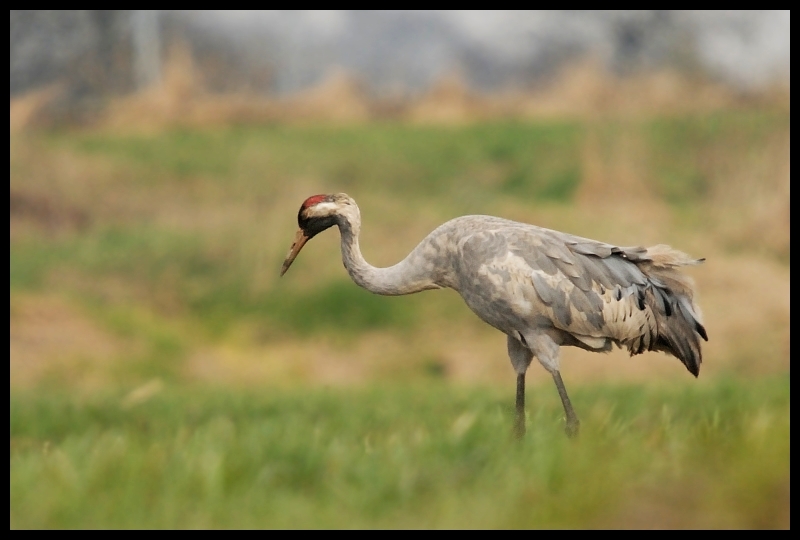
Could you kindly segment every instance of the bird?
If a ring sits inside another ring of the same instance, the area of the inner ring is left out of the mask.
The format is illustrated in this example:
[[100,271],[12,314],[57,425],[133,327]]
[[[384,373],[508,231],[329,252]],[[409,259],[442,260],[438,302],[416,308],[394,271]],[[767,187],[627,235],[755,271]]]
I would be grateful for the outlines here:
[[708,342],[692,279],[681,271],[682,267],[701,264],[705,259],[695,259],[663,243],[650,247],[621,247],[521,222],[485,215],[466,215],[449,220],[432,231],[400,263],[384,268],[373,267],[363,258],[359,244],[361,221],[359,206],[347,193],[313,195],[305,200],[298,211],[298,232],[281,268],[280,277],[286,273],[305,244],[324,230],[337,226],[340,232],[343,265],[356,285],[379,295],[395,296],[446,288],[455,290],[478,317],[507,336],[507,352],[517,378],[513,434],[518,438],[525,436],[525,376],[534,357],[552,376],[564,409],[566,434],[571,437],[578,434],[580,424],[560,374],[560,347],[571,346],[594,352],[609,352],[613,345],[627,349],[631,356],[650,351],[662,351],[679,359],[690,373],[697,378],[702,360],[700,337]]

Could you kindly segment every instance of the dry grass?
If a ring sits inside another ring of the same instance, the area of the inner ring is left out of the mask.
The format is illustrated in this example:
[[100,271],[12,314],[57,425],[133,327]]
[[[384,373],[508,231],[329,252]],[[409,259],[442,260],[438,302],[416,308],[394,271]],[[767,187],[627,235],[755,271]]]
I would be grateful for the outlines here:
[[[316,86],[291,96],[281,98],[252,94],[247,91],[225,94],[207,92],[189,49],[177,41],[171,46],[165,62],[162,84],[138,94],[112,99],[99,112],[93,111],[81,121],[104,128],[152,132],[171,127],[200,127],[268,123],[326,123],[340,125],[360,124],[372,120],[395,120],[434,125],[462,125],[497,119],[530,120],[576,118],[650,117],[654,115],[694,114],[736,108],[760,106],[789,107],[789,88],[781,86],[766,88],[757,93],[744,94],[707,78],[666,69],[620,78],[612,75],[595,58],[584,58],[567,65],[549,80],[532,88],[519,88],[484,94],[470,90],[457,72],[447,73],[427,91],[417,96],[372,96],[358,78],[340,68],[335,68]],[[63,123],[62,96],[65,88],[57,84],[11,100],[11,132]]]
[[113,371],[112,363],[121,355],[125,344],[121,339],[104,330],[93,321],[58,296],[40,295],[14,295],[10,307],[10,368],[12,388],[32,387],[43,382],[53,382],[62,378],[79,380],[84,388],[96,390],[105,387],[111,380],[110,375]]

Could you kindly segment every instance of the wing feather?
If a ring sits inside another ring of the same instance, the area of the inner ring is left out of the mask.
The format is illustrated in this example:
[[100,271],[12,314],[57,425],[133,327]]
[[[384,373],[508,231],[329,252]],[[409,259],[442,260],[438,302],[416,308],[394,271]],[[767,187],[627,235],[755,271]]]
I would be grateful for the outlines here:
[[484,216],[470,216],[458,222],[461,253],[458,263],[463,268],[477,268],[477,274],[464,270],[460,275],[468,278],[459,291],[473,310],[486,321],[504,331],[539,329],[554,329],[563,333],[564,344],[577,345],[596,350],[607,350],[612,341],[627,348],[632,355],[649,350],[662,350],[679,357],[692,373],[697,374],[701,360],[698,337],[707,338],[698,307],[694,303],[691,279],[677,271],[678,267],[701,262],[666,246],[642,247],[621,247],[530,225]]
[[[509,236],[509,249],[525,261],[530,269],[533,288],[541,302],[552,316],[552,326],[570,334],[585,343],[597,343],[597,339],[608,338],[637,350],[650,345],[656,331],[655,318],[645,303],[645,289],[647,278],[631,259],[639,259],[646,250],[642,248],[622,248],[554,231],[533,229],[529,231],[520,230]],[[530,239],[536,234],[536,241]]]

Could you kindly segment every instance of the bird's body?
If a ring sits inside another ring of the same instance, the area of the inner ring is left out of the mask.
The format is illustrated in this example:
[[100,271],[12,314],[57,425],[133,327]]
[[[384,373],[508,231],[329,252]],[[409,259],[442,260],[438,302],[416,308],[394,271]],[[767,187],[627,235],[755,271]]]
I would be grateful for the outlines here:
[[453,288],[480,318],[507,335],[508,353],[517,375],[517,434],[524,433],[524,375],[534,355],[553,376],[566,410],[568,434],[577,432],[578,423],[560,376],[559,346],[575,346],[591,351],[608,352],[614,344],[627,348],[632,355],[648,351],[663,351],[678,357],[696,377],[702,360],[699,338],[707,339],[690,280],[678,268],[702,262],[663,245],[648,248],[616,246],[544,228],[490,216],[472,215],[452,219],[434,230],[402,261],[388,268],[375,268],[365,261],[359,248],[360,214],[356,203],[346,194],[314,196],[303,202],[298,217],[300,232],[282,270],[283,274],[307,240],[332,225],[340,227],[343,263],[355,283],[377,294],[400,295],[438,288]]

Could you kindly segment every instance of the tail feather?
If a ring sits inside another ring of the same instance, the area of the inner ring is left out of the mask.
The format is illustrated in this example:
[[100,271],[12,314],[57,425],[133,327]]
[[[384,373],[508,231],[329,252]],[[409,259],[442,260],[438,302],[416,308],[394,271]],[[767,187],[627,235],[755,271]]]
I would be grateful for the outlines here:
[[656,350],[663,350],[679,358],[686,367],[693,375],[698,376],[702,358],[702,353],[699,339],[701,336],[695,329],[698,322],[688,313],[684,309],[680,300],[672,300],[673,314],[669,317],[665,317],[663,321],[659,321],[659,337],[656,341]]
[[692,259],[686,254],[663,245],[647,248],[647,253],[642,255],[638,264],[651,283],[645,300],[655,315],[658,332],[658,336],[651,345],[651,350],[663,351],[677,357],[693,375],[698,376],[702,358],[700,338],[708,342],[707,333],[703,325],[701,312],[694,300],[694,285],[691,278],[680,272],[679,267],[700,264],[705,259]]

